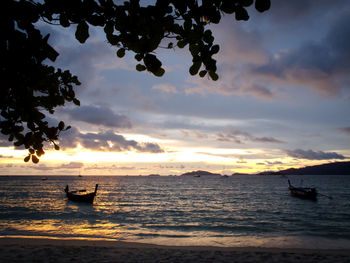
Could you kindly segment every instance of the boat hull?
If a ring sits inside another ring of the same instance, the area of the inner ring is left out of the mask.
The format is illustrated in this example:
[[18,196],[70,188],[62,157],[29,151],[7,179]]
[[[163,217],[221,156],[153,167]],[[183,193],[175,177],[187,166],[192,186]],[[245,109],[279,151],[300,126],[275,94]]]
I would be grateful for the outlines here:
[[69,192],[67,192],[66,195],[68,199],[68,200],[76,202],[82,202],[89,203],[93,203],[95,197],[95,193],[91,193],[82,195],[73,194]]
[[98,184],[96,184],[95,189],[95,191],[90,193],[83,194],[79,193],[86,190],[76,191],[69,191],[69,189],[68,184],[65,189],[65,190],[68,200],[76,202],[93,203],[95,197],[97,193]]
[[309,190],[294,188],[290,189],[289,189],[292,196],[304,199],[308,199],[315,200],[317,199],[317,193],[315,189],[313,188],[312,188]]
[[317,192],[316,188],[304,187],[293,187],[288,179],[290,193],[291,195],[292,196],[304,199],[316,200],[317,198]]

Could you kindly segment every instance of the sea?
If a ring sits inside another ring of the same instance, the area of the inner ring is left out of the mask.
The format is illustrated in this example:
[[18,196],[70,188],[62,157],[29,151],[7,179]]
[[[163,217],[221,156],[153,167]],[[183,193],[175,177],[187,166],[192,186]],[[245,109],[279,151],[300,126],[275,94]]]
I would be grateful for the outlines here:
[[[24,237],[101,240],[112,240],[181,246],[262,247],[338,249],[350,249],[350,176],[341,175],[299,176],[290,176],[236,175],[227,177],[213,176],[192,177],[188,176],[86,176],[80,177],[76,176],[0,176],[0,237]],[[94,190],[95,184],[100,184],[94,204],[75,203],[67,200],[64,189],[68,184],[71,189],[85,189],[89,192]],[[290,196],[287,179],[295,186],[314,186],[320,194],[317,200],[305,200]]]

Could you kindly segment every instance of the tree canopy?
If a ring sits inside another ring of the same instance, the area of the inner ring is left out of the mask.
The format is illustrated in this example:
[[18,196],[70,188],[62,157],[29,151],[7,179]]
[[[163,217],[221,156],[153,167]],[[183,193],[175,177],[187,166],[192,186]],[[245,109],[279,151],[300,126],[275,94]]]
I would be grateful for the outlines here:
[[2,0],[1,5],[0,18],[3,32],[0,42],[0,65],[2,84],[0,91],[0,131],[17,147],[24,147],[30,152],[24,161],[31,160],[35,163],[39,162],[39,157],[44,154],[44,142],[51,142],[57,151],[59,147],[57,142],[60,132],[69,129],[61,120],[57,126],[51,127],[45,118],[47,114],[54,114],[55,108],[71,102],[79,106],[80,102],[75,96],[74,88],[81,84],[76,76],[72,75],[69,71],[47,65],[48,60],[54,62],[59,54],[48,42],[49,34],[43,36],[38,28],[38,24],[40,20],[53,25],[64,27],[76,26],[75,37],[82,45],[89,37],[89,27],[103,27],[106,39],[111,45],[117,47],[116,57],[122,58],[126,51],[132,51],[137,61],[136,70],[142,71],[146,70],[156,76],[161,77],[165,72],[161,62],[155,54],[155,50],[159,48],[163,39],[168,39],[166,48],[171,49],[188,47],[192,58],[192,66],[188,69],[191,75],[208,76],[214,81],[218,79],[216,63],[213,55],[219,52],[219,45],[214,43],[214,36],[208,27],[210,23],[218,24],[224,14],[232,14],[236,20],[248,20],[249,16],[246,8],[252,5],[260,12],[264,12],[270,8],[270,0],[188,0],[184,1],[174,0],[161,0],[153,1],[148,5],[141,5],[139,0],[131,0],[118,4],[111,0],[46,0],[42,1],[28,0]]

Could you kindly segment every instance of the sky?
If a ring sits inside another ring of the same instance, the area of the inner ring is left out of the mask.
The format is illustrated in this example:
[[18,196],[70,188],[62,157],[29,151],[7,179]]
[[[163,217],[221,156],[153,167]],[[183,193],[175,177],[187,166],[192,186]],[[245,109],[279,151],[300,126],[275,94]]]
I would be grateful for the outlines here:
[[98,28],[90,28],[90,37],[84,45],[74,39],[75,26],[71,26],[67,29],[39,23],[39,27],[43,34],[50,33],[50,42],[60,54],[54,65],[69,70],[83,83],[75,89],[82,106],[77,107],[69,103],[56,110],[55,114],[48,117],[49,123],[56,124],[61,120],[73,128],[61,133],[59,143],[61,150],[56,152],[50,144],[45,148],[46,152],[38,164],[24,163],[23,159],[27,154],[26,150],[13,148],[4,136],[0,135],[0,175],[146,175],[151,174],[176,175],[195,170],[202,170],[229,175],[236,173],[252,173],[277,170],[340,161],[350,161],[350,51],[348,46],[350,41],[350,2],[346,0],[313,0],[281,1],[273,0],[269,11],[260,13],[249,7],[250,20],[241,22],[235,21],[234,16],[226,15],[218,25],[209,25],[221,50],[216,56],[219,77],[218,81],[190,75],[188,71],[192,60],[188,48],[171,50],[160,49],[156,51],[167,72],[160,78],[146,72],[136,72],[133,52],[128,52],[122,60],[115,55],[117,49],[109,45]]

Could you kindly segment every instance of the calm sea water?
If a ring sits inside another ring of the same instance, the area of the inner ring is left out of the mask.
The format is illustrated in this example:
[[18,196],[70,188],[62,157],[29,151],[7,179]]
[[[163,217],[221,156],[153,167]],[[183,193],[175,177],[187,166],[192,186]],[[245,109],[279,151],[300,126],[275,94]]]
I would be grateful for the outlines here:
[[[317,201],[303,200],[289,196],[287,178],[279,176],[235,176],[226,178],[160,177],[110,177],[106,176],[92,177],[63,176],[59,177],[48,177],[47,181],[38,176],[1,176],[0,181],[0,236],[36,236],[68,238],[95,238],[176,245],[262,246],[336,248],[350,248],[350,176],[288,176],[294,185],[299,185],[302,178],[304,186],[316,186],[319,192],[332,197],[320,196]],[[76,203],[67,201],[63,190],[68,183],[71,189],[84,188],[92,192],[96,183],[100,185],[94,205]]]

